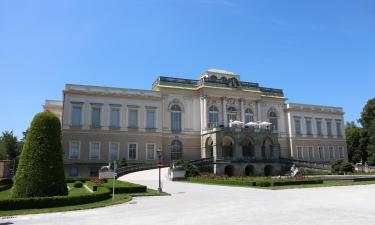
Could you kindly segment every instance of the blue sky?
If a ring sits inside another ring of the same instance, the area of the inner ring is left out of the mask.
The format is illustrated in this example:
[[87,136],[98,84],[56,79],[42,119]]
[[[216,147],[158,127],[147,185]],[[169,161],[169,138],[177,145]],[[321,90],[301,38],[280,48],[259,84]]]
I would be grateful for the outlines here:
[[152,83],[158,75],[164,75],[188,78],[195,78],[202,72],[210,68],[224,69],[240,74],[242,80],[256,82],[268,87],[282,88],[291,102],[340,106],[345,109],[345,120],[356,120],[359,116],[363,106],[369,98],[375,97],[375,1],[349,0],[317,0],[311,1],[289,0],[278,1],[226,0],[134,0],[102,1],[84,0],[44,1],[36,0],[24,1],[0,0],[0,131],[13,130],[19,136],[28,127],[33,115],[41,110],[45,99],[61,99],[64,84],[69,83],[150,89]]

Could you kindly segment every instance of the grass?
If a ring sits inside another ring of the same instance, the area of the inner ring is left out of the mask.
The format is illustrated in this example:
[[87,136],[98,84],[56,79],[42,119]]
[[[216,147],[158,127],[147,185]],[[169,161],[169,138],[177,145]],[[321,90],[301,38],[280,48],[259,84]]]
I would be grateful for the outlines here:
[[[148,196],[169,195],[166,193],[159,193],[158,191],[148,188],[146,192],[138,193],[131,193],[127,194],[127,193],[115,194],[114,200],[112,200],[112,197],[108,199],[101,201],[92,203],[76,205],[57,207],[38,209],[27,209],[13,210],[5,211],[7,210],[0,211],[0,216],[9,216],[31,214],[46,213],[68,211],[77,210],[90,209],[95,208],[124,203],[130,201],[134,197],[144,196]],[[77,195],[90,193],[87,189],[83,187],[79,188],[74,188],[72,183],[67,183],[70,189],[69,191],[69,195]],[[6,198],[10,198],[10,189],[0,192],[0,199]],[[90,181],[86,181],[85,183],[90,189],[95,184]],[[126,184],[121,184],[122,182],[116,180],[116,184],[120,185],[124,185]],[[125,182],[128,184],[136,185],[134,184]],[[110,183],[108,180],[108,183],[112,184],[112,180]]]

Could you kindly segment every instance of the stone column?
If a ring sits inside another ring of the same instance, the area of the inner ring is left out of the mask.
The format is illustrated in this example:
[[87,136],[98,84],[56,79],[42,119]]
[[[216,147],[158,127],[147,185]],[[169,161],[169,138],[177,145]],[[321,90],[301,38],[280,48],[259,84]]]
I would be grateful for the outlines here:
[[204,109],[204,100],[203,102],[204,96],[201,96],[200,99],[200,117],[201,131],[205,130],[204,129],[204,113],[203,115]]
[[257,107],[257,121],[262,121],[261,110],[261,105],[260,101],[256,101]]
[[204,125],[203,125],[202,129],[207,129],[208,121],[207,115],[208,113],[208,97],[209,96],[205,95],[203,97],[203,121]]
[[223,123],[226,128],[228,126],[227,115],[227,109],[226,107],[227,103],[227,99],[226,97],[222,97],[222,110],[223,114],[222,112]]
[[238,100],[240,101],[241,113],[241,121],[245,123],[245,113],[244,104],[244,100],[245,99],[241,98]]

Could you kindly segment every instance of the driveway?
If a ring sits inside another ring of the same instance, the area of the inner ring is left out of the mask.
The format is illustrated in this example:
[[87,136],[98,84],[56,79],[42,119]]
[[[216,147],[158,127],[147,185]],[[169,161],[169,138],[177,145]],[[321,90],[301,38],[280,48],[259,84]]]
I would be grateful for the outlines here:
[[[11,219],[3,219],[0,223],[11,224],[39,225],[46,224],[61,225],[65,224],[86,225],[113,225],[124,224],[128,225],[173,224],[197,224],[201,225],[218,224],[291,225],[303,224],[310,225],[343,225],[350,224],[373,225],[375,220],[375,185],[313,188],[281,190],[266,190],[249,188],[206,185],[167,181],[166,176],[167,170],[163,169],[163,190],[173,195],[169,196],[145,197],[134,198],[131,202],[108,207],[86,210],[24,216],[17,216]],[[157,169],[134,173],[123,177],[119,179],[147,185],[147,186],[156,189],[158,185],[157,179],[158,175]]]

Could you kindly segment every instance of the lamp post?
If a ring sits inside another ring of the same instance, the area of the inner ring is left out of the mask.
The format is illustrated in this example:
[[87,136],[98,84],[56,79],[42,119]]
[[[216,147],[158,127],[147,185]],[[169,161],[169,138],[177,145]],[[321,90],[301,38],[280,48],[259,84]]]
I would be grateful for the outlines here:
[[161,174],[162,160],[161,162],[162,158],[162,149],[159,147],[157,150],[157,152],[159,160],[158,164],[159,174],[159,181],[158,192],[161,193],[162,193],[161,182]]

